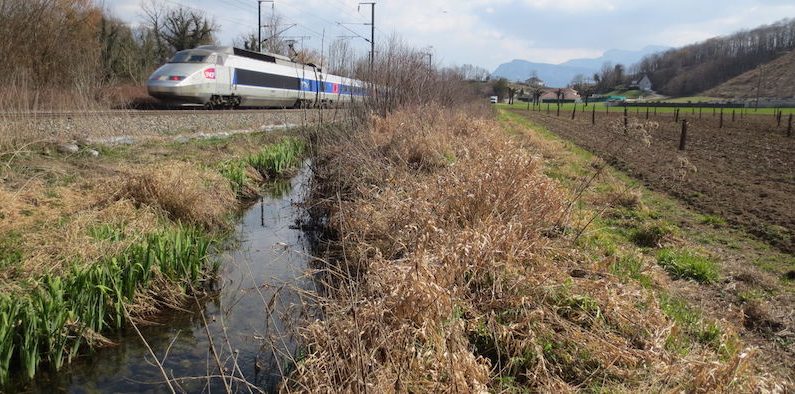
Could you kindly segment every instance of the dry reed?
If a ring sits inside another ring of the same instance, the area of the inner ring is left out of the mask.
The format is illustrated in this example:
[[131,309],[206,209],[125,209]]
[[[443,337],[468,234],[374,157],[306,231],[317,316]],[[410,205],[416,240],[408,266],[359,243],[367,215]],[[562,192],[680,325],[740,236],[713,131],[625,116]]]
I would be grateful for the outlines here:
[[[606,264],[581,255],[568,241],[544,236],[564,209],[565,193],[541,172],[541,162],[489,120],[431,106],[406,109],[371,121],[367,129],[344,139],[337,135],[317,147],[315,207],[323,207],[328,215],[331,239],[325,270],[324,320],[311,323],[302,331],[307,353],[284,387],[319,391],[425,392],[430,391],[469,392],[526,390],[552,392],[600,390],[621,391],[729,391],[754,384],[744,369],[749,359],[745,353],[716,348],[712,343],[694,343],[686,356],[672,349],[666,342],[684,328],[663,313],[654,291],[634,283],[624,283],[606,271]],[[732,338],[731,332],[722,332],[723,339]]]

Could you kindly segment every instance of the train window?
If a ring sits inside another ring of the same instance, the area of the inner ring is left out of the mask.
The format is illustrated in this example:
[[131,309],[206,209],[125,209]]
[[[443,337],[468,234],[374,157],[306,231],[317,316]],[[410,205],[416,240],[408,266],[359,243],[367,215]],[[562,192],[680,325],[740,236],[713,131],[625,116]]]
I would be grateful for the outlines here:
[[191,51],[182,51],[176,53],[168,63],[203,63],[208,59],[208,55]]

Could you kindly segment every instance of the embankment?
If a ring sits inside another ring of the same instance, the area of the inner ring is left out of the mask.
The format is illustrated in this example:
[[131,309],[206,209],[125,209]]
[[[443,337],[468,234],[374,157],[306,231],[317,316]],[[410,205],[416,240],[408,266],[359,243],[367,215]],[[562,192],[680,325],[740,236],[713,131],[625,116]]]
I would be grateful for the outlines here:
[[574,241],[571,229],[587,223],[586,213],[566,208],[571,200],[578,206],[576,194],[545,174],[544,142],[519,131],[509,136],[485,109],[449,110],[432,106],[406,109],[371,121],[355,134],[319,136],[315,179],[316,185],[314,206],[328,213],[329,246],[322,269],[328,291],[323,303],[325,317],[302,330],[307,353],[284,387],[312,391],[432,392],[534,391],[551,392],[584,391],[695,391],[748,390],[760,381],[746,368],[750,359],[730,326],[703,318],[680,301],[671,298],[643,261],[591,255]]

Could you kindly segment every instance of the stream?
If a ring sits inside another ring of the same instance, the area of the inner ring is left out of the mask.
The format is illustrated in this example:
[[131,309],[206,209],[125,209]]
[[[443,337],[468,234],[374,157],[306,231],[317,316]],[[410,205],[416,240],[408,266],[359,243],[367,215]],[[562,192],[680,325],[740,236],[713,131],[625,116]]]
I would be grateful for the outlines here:
[[[248,208],[239,220],[236,233],[238,242],[215,256],[221,262],[216,292],[209,296],[189,301],[184,307],[186,311],[171,311],[158,316],[153,325],[138,325],[141,333],[157,356],[177,392],[223,392],[228,388],[236,392],[275,391],[292,365],[290,360],[297,350],[297,340],[290,335],[290,324],[311,312],[311,299],[302,296],[302,292],[315,293],[313,281],[307,275],[309,245],[304,233],[294,225],[301,216],[301,210],[294,203],[303,202],[310,178],[310,169],[306,165],[291,180],[272,185],[258,202]],[[159,367],[133,328],[129,327],[109,338],[117,345],[81,355],[57,372],[41,370],[33,381],[23,383],[15,391],[34,392],[121,392],[130,393],[171,391]],[[219,363],[223,366],[226,383],[219,378],[206,377],[220,375]],[[229,376],[237,379],[230,382]]]

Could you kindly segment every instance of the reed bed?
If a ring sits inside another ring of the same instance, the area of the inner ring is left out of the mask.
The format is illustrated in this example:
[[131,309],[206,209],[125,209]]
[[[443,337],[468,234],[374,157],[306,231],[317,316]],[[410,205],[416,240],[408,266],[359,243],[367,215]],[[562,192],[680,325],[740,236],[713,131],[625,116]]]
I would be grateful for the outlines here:
[[611,261],[590,258],[576,249],[566,235],[553,230],[571,195],[542,172],[542,157],[534,155],[531,141],[509,136],[486,116],[429,106],[400,110],[384,118],[372,118],[359,133],[316,135],[314,208],[328,214],[328,244],[319,268],[326,293],[321,301],[325,317],[301,329],[306,354],[284,384],[283,390],[375,392],[471,392],[678,391],[701,392],[751,390],[757,379],[746,370],[750,357],[730,328],[670,317],[678,307],[636,281],[624,281],[610,271]]
[[[33,378],[41,363],[45,363],[57,370],[66,362],[70,361],[84,345],[95,346],[103,340],[100,333],[109,328],[120,328],[128,318],[124,307],[135,309],[142,293],[147,293],[154,286],[168,284],[198,285],[205,275],[215,271],[208,257],[208,249],[212,240],[196,229],[181,225],[149,235],[143,243],[134,244],[119,255],[105,258],[101,262],[73,264],[65,275],[49,275],[21,284],[30,289],[25,295],[0,295],[0,335],[4,339],[0,345],[0,382],[6,383],[11,365],[20,365],[29,378]],[[184,288],[172,289],[167,291],[172,294],[184,294]],[[161,288],[156,290],[161,298],[167,288]]]

